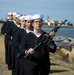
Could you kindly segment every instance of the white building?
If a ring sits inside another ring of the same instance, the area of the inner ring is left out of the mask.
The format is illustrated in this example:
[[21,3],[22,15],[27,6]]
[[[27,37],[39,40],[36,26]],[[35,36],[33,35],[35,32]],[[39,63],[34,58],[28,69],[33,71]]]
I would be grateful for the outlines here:
[[47,20],[48,26],[55,26],[59,25],[62,21],[52,20],[48,21]]

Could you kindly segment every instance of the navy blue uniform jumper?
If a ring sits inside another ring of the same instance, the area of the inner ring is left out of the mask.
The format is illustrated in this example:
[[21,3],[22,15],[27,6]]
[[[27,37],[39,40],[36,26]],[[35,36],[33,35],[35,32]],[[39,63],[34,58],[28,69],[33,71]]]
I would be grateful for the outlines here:
[[[54,41],[51,41],[51,43],[53,43],[55,46],[52,50],[48,45],[47,45],[43,43],[34,51],[36,51],[32,56],[30,59],[31,60],[23,59],[23,63],[21,64],[23,64],[22,69],[23,67],[23,75],[40,75],[38,74],[43,75],[48,75],[50,70],[50,66],[49,53],[50,52],[54,53],[56,50],[56,45],[55,45]],[[46,34],[46,32],[43,32],[41,36],[39,37],[38,37],[33,33],[31,32],[27,34],[23,40],[21,44],[21,53],[20,51],[21,55],[25,56],[23,55],[25,55],[25,51],[29,49],[30,48],[34,48],[39,42],[44,34]]]

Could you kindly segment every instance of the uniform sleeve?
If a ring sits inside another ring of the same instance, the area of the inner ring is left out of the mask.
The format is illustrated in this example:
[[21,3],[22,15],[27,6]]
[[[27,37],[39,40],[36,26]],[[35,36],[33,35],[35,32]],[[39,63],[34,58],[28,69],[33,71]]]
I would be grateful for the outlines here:
[[12,27],[11,25],[7,31],[7,38],[10,39],[11,39],[12,35]]
[[27,36],[26,34],[23,38],[23,39],[20,46],[20,53],[21,55],[25,55],[25,51],[27,50]]
[[54,53],[55,52],[57,47],[54,41],[55,40],[48,40],[47,45],[49,53],[50,52]]
[[15,46],[19,47],[20,43],[19,30],[14,37],[13,42]]
[[6,26],[6,22],[5,22],[2,27],[1,30],[1,34],[5,34],[6,31],[5,30]]

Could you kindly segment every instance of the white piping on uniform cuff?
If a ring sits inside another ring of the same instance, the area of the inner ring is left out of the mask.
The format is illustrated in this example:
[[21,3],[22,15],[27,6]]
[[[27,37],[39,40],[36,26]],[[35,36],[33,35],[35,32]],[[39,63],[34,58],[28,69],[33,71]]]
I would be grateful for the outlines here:
[[13,38],[14,37],[11,37],[11,41]]
[[25,54],[27,54],[27,50],[25,50]]
[[6,33],[5,34],[6,36]]

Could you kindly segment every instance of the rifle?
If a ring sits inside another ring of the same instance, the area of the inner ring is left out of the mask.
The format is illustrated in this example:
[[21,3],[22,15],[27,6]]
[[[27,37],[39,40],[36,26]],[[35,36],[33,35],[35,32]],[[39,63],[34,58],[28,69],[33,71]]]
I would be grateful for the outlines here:
[[[47,42],[49,37],[50,37],[49,34],[45,34],[45,36],[43,36],[39,43],[34,47],[34,52],[42,43],[46,43]],[[56,33],[58,30],[62,25],[63,24],[67,21],[67,19],[58,26],[51,30],[51,32],[54,31]],[[31,58],[32,54],[27,53],[24,57],[24,58],[28,59],[26,58]],[[49,42],[47,43],[50,43],[50,48],[54,48],[54,45]],[[20,55],[19,53],[18,56]],[[51,40],[51,39],[50,38],[50,40]]]

